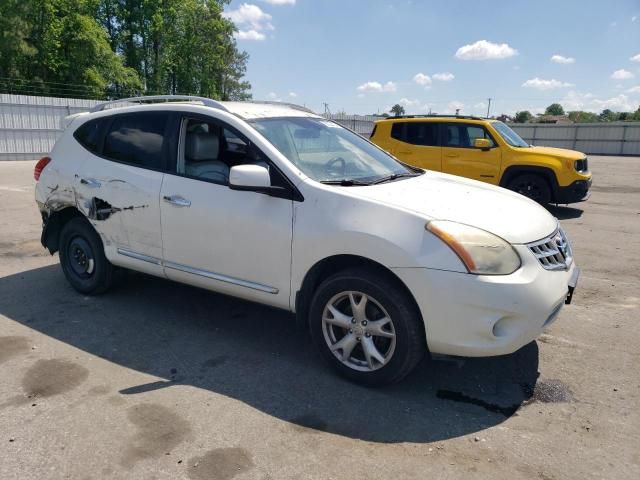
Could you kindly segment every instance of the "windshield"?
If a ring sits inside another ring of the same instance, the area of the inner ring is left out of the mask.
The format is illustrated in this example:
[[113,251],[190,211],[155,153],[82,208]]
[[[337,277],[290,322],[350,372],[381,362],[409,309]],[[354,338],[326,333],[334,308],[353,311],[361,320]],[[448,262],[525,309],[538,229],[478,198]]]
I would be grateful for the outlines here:
[[493,127],[497,130],[501,137],[510,145],[516,147],[530,147],[530,145],[524,140],[513,130],[508,126],[501,122],[497,121],[492,123]]
[[334,183],[368,184],[395,178],[419,174],[400,163],[392,157],[363,138],[334,122],[320,118],[289,117],[283,118],[256,119],[250,123],[287,158],[309,177],[319,182]]

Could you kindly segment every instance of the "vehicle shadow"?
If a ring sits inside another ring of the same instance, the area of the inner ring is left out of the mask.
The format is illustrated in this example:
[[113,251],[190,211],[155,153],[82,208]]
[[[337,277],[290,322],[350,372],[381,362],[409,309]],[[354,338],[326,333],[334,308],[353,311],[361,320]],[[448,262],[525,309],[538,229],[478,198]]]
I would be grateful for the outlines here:
[[68,287],[58,265],[23,272],[0,279],[0,313],[39,332],[125,367],[156,376],[162,380],[124,388],[119,394],[144,397],[145,392],[182,385],[189,385],[237,399],[267,414],[291,423],[293,427],[317,430],[374,442],[430,442],[469,434],[503,422],[531,398],[538,376],[538,348],[535,341],[512,355],[492,358],[437,361],[425,359],[412,375],[398,385],[377,389],[366,388],[348,382],[333,374],[315,351],[306,333],[297,330],[292,314],[140,274],[126,273],[112,292],[98,297],[83,297]]
[[560,206],[548,205],[548,211],[553,215],[560,220],[563,220],[579,218],[584,214],[582,209],[572,207],[564,206]]

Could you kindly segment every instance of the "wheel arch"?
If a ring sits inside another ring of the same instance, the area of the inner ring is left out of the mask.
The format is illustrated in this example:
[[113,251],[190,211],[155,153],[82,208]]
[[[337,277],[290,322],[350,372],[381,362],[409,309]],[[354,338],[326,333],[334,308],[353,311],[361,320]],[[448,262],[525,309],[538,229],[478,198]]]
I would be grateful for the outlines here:
[[558,194],[559,188],[558,182],[555,173],[551,168],[545,167],[526,165],[516,165],[508,167],[504,172],[499,185],[505,189],[511,181],[518,176],[524,174],[534,174],[539,175],[546,180],[551,190],[552,197],[552,201],[556,200]]
[[45,218],[43,218],[44,226],[41,237],[41,242],[43,247],[47,248],[52,255],[59,250],[59,237],[64,225],[74,218],[87,218],[76,208],[70,206],[57,211],[52,212]]
[[332,275],[341,271],[352,268],[359,268],[372,270],[388,278],[402,288],[411,300],[416,311],[422,321],[422,315],[415,297],[406,285],[392,270],[378,262],[365,257],[349,254],[338,254],[323,259],[314,264],[307,272],[299,289],[295,295],[295,310],[296,322],[299,328],[304,329],[308,329],[308,314],[312,298],[315,291],[322,281]]

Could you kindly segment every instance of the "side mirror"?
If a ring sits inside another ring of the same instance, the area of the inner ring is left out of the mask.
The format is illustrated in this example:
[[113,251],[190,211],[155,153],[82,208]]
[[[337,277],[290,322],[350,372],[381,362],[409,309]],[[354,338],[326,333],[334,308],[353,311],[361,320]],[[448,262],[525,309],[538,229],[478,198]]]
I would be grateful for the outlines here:
[[242,190],[263,191],[270,188],[271,184],[269,172],[265,167],[258,165],[238,165],[231,168],[229,178],[229,185],[231,189]]
[[489,139],[483,138],[475,138],[473,147],[479,149],[484,150],[488,150],[491,148],[491,144]]

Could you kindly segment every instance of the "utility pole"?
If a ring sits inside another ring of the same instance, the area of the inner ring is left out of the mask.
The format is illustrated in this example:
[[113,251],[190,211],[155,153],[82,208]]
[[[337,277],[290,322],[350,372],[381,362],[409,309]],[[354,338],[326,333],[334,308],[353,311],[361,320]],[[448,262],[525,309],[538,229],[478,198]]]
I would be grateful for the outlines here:
[[487,113],[486,118],[489,118],[490,112],[490,110],[492,98],[488,98],[487,101],[488,99]]
[[330,113],[331,113],[329,108],[329,104],[325,102],[323,102],[324,110],[324,114],[326,115],[330,115]]

